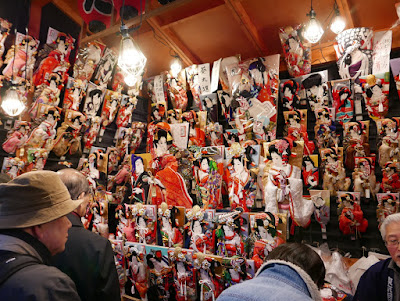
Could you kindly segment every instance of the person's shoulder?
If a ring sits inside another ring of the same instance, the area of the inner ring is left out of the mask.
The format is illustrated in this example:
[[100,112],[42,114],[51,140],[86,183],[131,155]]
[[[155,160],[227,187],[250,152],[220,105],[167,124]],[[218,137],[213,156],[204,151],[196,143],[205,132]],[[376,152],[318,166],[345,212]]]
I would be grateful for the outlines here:
[[108,239],[96,233],[90,231],[82,227],[77,227],[77,228],[70,232],[69,233],[69,237],[68,239],[72,241],[75,240],[82,240],[86,242],[86,244],[93,243],[97,245],[105,245],[109,242]]
[[218,297],[217,301],[245,301],[272,300],[280,300],[312,301],[312,299],[301,291],[289,284],[278,280],[273,277],[266,276],[262,277],[257,277],[232,286],[222,292],[222,294]]
[[24,268],[17,272],[8,279],[10,287],[18,287],[22,285],[27,293],[29,291],[36,295],[51,294],[58,294],[55,292],[63,292],[67,295],[69,294],[73,296],[77,295],[76,286],[69,276],[59,270],[59,269],[52,266],[48,266],[43,264],[35,264]]
[[389,258],[385,260],[382,260],[376,263],[369,268],[366,272],[366,273],[373,274],[379,274],[383,272],[386,272],[388,268],[388,266],[391,260],[391,258]]

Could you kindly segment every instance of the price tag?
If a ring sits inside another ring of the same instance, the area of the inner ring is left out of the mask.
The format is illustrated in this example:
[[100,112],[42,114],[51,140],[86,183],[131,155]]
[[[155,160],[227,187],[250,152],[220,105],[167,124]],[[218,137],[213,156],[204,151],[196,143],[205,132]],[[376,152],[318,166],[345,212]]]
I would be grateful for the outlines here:
[[198,69],[199,81],[201,95],[208,94],[210,94],[211,87],[210,76],[210,65],[209,63],[205,63],[207,64],[198,65]]
[[157,102],[158,103],[165,103],[164,91],[163,76],[161,75],[157,75],[159,76],[155,76],[154,83],[154,90]]
[[219,76],[221,60],[223,59],[218,59],[220,60],[214,61],[213,65],[211,81],[211,92],[215,92],[218,88]]

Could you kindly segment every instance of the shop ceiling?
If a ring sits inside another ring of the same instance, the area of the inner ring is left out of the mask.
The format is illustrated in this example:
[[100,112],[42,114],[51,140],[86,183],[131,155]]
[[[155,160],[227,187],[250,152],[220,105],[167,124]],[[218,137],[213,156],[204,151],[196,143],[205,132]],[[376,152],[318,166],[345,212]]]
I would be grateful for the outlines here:
[[[242,59],[264,56],[278,53],[283,54],[278,34],[280,27],[305,23],[309,19],[306,15],[310,9],[310,0],[176,0],[166,5],[160,5],[157,0],[146,0],[146,6],[141,28],[133,33],[133,37],[148,59],[146,77],[154,76],[163,71],[168,70],[172,59],[170,54],[177,53],[182,59],[185,66],[193,64],[210,63],[220,58],[240,54]],[[388,30],[398,19],[395,9],[396,0],[336,0],[341,14],[346,20],[346,28],[359,27],[372,27],[375,31]],[[82,25],[81,44],[96,39],[100,40],[108,46],[118,49],[120,38],[117,34],[120,26],[119,21],[113,21],[111,27],[101,32],[90,36],[86,36],[86,26],[79,14],[77,0],[33,0],[38,5],[45,5],[51,2],[77,23]],[[322,26],[326,28],[325,33],[319,44],[315,44],[312,48],[312,58],[313,64],[320,64],[336,60],[333,45],[335,36],[329,29],[329,19],[333,12],[334,0],[313,0],[313,7]],[[400,48],[400,25],[393,29],[393,48]],[[136,17],[126,23],[131,26],[138,25],[140,17]],[[281,70],[287,69],[281,59]]]

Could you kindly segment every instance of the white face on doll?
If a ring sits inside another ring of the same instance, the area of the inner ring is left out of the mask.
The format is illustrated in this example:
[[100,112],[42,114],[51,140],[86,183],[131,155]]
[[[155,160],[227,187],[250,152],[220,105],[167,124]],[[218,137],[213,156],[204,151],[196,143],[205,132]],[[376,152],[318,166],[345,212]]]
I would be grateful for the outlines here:
[[225,236],[233,236],[234,234],[234,233],[231,227],[227,226],[228,225],[223,225],[223,228]]
[[296,52],[298,50],[299,46],[299,44],[295,39],[291,38],[290,38],[288,42],[289,42],[289,49],[290,47],[289,51],[292,52]]
[[264,133],[263,126],[263,122],[260,120],[256,120],[253,125],[253,132],[257,134],[262,134]]
[[57,48],[60,52],[64,54],[65,52],[66,54],[66,46],[64,41],[60,39],[58,43]]
[[284,90],[284,97],[290,99],[293,95],[291,91],[287,86]]
[[244,168],[244,166],[240,159],[234,159],[233,161],[233,165],[235,173],[239,173],[243,172]]
[[203,159],[201,162],[201,168],[203,171],[207,171],[207,172],[209,171],[209,167],[207,159]]
[[168,149],[168,147],[167,142],[165,137],[161,137],[158,141],[156,145],[156,150],[157,156],[161,156],[167,153]]
[[340,97],[340,98],[342,101],[348,98],[349,94],[348,96],[348,93],[343,93]]
[[394,210],[394,206],[392,205],[390,204],[392,203],[386,202],[385,201],[384,208],[390,212],[393,212]]
[[379,98],[383,95],[382,90],[378,85],[376,85],[372,87],[373,96],[371,97],[375,98]]
[[313,166],[312,162],[308,161],[305,161],[305,166],[306,164],[305,168],[307,171],[312,170],[314,166]]
[[51,123],[55,121],[54,116],[52,114],[48,114],[46,118],[46,121],[51,122]]
[[250,107],[249,102],[244,98],[243,97],[240,101],[240,106],[243,110],[247,111]]
[[282,157],[278,154],[274,152],[271,155],[272,160],[273,164],[273,165],[278,166],[283,166],[283,162]]
[[193,229],[192,231],[197,234],[201,234],[202,233],[202,229],[201,225],[199,221],[195,221],[193,225]]
[[140,218],[139,221],[139,226],[142,228],[146,227],[146,223],[144,219],[145,218]]
[[268,231],[262,226],[258,226],[258,230],[259,234],[262,239],[267,239],[268,237]]
[[318,96],[319,94],[320,87],[318,86],[312,86],[308,91],[307,89],[307,93],[311,96]]
[[75,88],[73,92],[73,96],[76,98],[79,97],[80,93],[80,89],[76,88]]
[[138,175],[142,174],[144,172],[144,168],[142,160],[138,159],[137,161],[136,159],[135,166],[135,173]]

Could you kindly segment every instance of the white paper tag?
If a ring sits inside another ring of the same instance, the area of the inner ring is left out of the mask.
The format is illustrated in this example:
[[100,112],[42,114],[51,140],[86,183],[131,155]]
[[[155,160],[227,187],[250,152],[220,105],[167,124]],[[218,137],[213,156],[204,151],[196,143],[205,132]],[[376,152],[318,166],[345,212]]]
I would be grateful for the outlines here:
[[154,81],[154,90],[157,102],[158,103],[165,103],[164,91],[163,76],[161,75],[156,75]]
[[365,190],[365,195],[368,200],[370,197],[370,190],[368,189]]
[[210,73],[210,65],[209,63],[205,63],[207,64],[198,65],[198,69],[199,81],[201,95],[208,94],[212,93],[211,92]]
[[215,61],[214,60],[213,66],[211,80],[211,92],[215,92],[218,88],[219,76],[220,68],[220,64],[222,59],[220,58],[219,60]]
[[362,108],[361,101],[360,99],[356,99],[354,100],[355,110],[356,120],[359,121],[363,119],[362,112]]
[[389,67],[390,55],[392,43],[392,30],[387,30],[389,31],[384,31],[376,32],[374,36],[373,59],[372,74],[378,74],[382,73],[389,72]]

